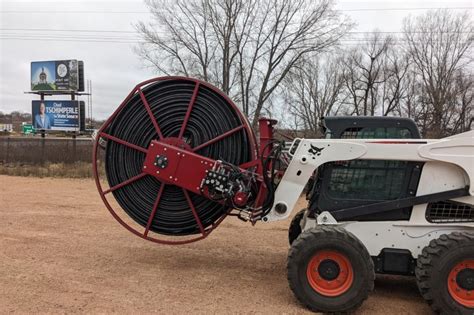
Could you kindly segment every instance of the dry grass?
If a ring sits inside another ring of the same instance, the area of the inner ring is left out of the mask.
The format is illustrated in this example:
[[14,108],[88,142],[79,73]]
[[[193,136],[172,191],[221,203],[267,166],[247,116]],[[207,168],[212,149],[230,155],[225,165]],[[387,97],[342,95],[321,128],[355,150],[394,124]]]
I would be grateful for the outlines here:
[[[14,163],[0,164],[0,174],[6,175],[17,176],[47,177],[64,178],[89,178],[93,177],[92,163],[88,162],[76,162],[71,164],[61,163],[45,163],[42,165],[33,165],[18,163]],[[102,177],[103,173],[104,175],[103,167],[98,167]]]

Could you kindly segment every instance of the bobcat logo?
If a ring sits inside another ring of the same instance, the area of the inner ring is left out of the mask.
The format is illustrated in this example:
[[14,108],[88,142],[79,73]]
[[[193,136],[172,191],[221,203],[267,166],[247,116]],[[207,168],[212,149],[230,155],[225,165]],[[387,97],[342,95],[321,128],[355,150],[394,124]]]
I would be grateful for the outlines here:
[[319,148],[313,145],[310,145],[311,148],[308,150],[308,154],[309,152],[310,154],[320,156],[321,154],[321,152],[324,148],[325,147]]

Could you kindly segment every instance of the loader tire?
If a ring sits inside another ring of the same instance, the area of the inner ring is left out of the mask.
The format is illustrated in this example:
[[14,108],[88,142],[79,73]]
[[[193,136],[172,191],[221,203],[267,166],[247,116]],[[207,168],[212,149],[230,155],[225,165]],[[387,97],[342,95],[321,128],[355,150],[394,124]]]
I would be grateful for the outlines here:
[[300,223],[307,209],[305,208],[301,210],[300,210],[293,218],[290,224],[288,234],[289,244],[292,245],[293,241],[300,235],[302,231]]
[[334,226],[319,226],[303,232],[293,243],[289,251],[287,267],[289,286],[299,301],[312,311],[334,313],[343,313],[350,312],[358,308],[368,296],[369,292],[373,290],[375,274],[372,260],[365,246],[351,233],[342,228]]
[[432,240],[422,251],[417,260],[417,265],[415,271],[418,287],[423,297],[436,313],[447,314],[474,314],[474,233],[464,233],[454,232],[450,234],[443,234],[437,239]]

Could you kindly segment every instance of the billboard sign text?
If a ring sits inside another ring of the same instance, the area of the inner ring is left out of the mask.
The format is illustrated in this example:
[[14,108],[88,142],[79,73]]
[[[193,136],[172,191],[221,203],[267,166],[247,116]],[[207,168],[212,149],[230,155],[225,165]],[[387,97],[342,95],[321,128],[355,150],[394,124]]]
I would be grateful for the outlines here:
[[46,100],[48,101],[32,101],[32,124],[35,129],[44,130],[75,131],[84,130],[84,108],[85,110],[84,102],[80,101]]

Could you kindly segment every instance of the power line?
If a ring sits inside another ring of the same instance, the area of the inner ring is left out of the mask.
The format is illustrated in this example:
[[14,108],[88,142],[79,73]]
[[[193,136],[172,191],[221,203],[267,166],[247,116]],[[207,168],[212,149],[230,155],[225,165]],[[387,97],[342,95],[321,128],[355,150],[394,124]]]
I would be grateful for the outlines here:
[[[151,11],[83,11],[85,10],[77,11],[48,11],[26,10],[8,10],[6,11],[0,11],[0,14],[20,14],[24,13],[35,14],[149,14]],[[336,9],[333,11],[344,12],[372,11],[404,11],[427,10],[434,10],[443,9],[460,10],[473,9],[474,7],[415,7],[411,8],[407,7],[395,7],[393,8],[369,8],[347,9]]]
[[337,11],[347,12],[366,11],[396,11],[425,10],[430,10],[447,9],[458,10],[469,9],[473,9],[474,7],[433,7],[429,8],[425,7],[418,7],[414,8],[368,8],[354,9],[334,10]]
[[[68,32],[99,33],[113,33],[136,34],[141,34],[137,31],[115,30],[98,30],[88,29],[90,30],[84,29],[49,29],[45,28],[37,29],[39,28],[34,29],[26,28],[0,28],[0,31],[4,32],[5,31],[20,31],[43,32]],[[349,34],[404,34],[404,31],[350,31]],[[469,34],[474,32],[445,32],[443,33],[457,34],[461,33],[462,34]],[[416,33],[421,33],[419,34],[428,33],[432,33],[430,32],[413,32]],[[160,33],[168,33],[163,31]]]
[[139,33],[136,31],[116,30],[102,30],[72,29],[57,29],[37,28],[33,29],[27,28],[0,28],[0,31],[46,31],[51,32],[49,31],[56,32],[93,32],[114,33]]
[[[80,42],[105,43],[116,43],[133,44],[148,43],[144,40],[130,39],[122,39],[118,37],[111,37],[107,38],[101,37],[56,37],[48,35],[35,36],[0,35],[0,40],[10,40],[33,41],[53,41]],[[358,38],[354,39],[347,38],[349,39],[340,39],[338,44],[349,45],[362,45],[373,44],[374,40]],[[403,39],[396,39],[391,42],[392,45],[402,45],[407,43],[407,41]],[[445,42],[440,40],[440,43]]]
[[131,41],[109,40],[103,40],[97,39],[99,40],[89,39],[74,39],[46,38],[32,38],[10,37],[0,37],[1,40],[12,40],[33,41],[54,41],[81,42],[87,42],[108,43],[127,43],[131,44],[140,43],[137,41]]

